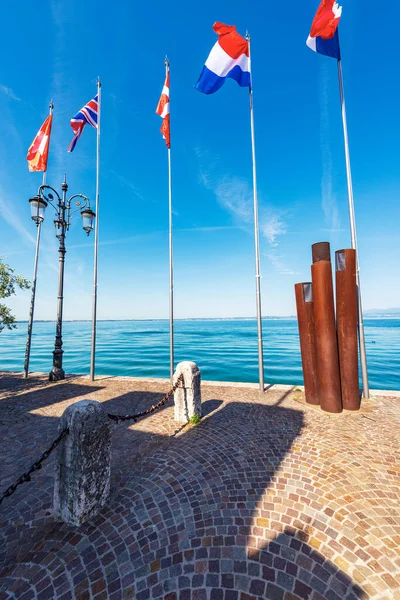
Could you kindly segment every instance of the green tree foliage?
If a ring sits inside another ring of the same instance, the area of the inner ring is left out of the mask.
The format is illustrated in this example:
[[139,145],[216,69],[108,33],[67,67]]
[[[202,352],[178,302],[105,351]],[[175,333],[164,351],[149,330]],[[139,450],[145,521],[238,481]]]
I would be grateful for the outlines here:
[[[16,287],[22,289],[22,290],[29,289],[31,284],[27,279],[19,275],[14,275],[14,270],[8,264],[4,263],[2,258],[0,256],[0,299],[8,298],[16,293]],[[0,332],[5,328],[11,329],[16,328],[15,318],[11,313],[10,308],[0,302]]]

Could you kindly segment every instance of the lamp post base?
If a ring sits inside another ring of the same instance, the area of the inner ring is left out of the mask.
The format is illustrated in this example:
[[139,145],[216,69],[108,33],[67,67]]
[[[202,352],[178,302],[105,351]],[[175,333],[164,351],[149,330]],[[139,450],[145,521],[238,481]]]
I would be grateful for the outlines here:
[[49,374],[49,381],[59,381],[65,379],[65,373],[63,369],[58,367],[53,367],[52,371]]

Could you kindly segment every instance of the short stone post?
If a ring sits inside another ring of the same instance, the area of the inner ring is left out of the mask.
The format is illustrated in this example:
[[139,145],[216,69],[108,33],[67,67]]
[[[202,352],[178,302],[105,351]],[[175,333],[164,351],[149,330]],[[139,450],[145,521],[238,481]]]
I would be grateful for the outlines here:
[[181,374],[183,377],[183,384],[176,391],[174,395],[174,413],[175,421],[179,422],[186,423],[195,415],[201,418],[201,398],[200,371],[196,363],[187,361],[178,364],[173,379],[173,383],[176,383]]
[[107,501],[110,490],[110,474],[111,440],[109,421],[106,413],[100,403],[92,400],[84,400],[76,403],[68,407],[62,415],[60,425],[60,432],[67,426],[70,431],[57,448],[55,472],[54,500],[53,509],[54,517],[73,525],[78,526],[97,514]]

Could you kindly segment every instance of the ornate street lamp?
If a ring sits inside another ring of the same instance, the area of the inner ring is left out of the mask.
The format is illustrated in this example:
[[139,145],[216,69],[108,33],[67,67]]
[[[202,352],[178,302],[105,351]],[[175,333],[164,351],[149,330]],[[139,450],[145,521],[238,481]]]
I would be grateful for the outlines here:
[[31,207],[31,217],[38,227],[42,221],[43,223],[45,210],[48,204],[41,196],[37,195],[29,200]]
[[88,206],[88,208],[81,210],[81,214],[83,223],[83,228],[88,236],[90,233],[93,229],[93,221],[95,217],[95,213]]
[[[96,215],[91,209],[89,200],[85,195],[75,194],[68,199],[66,198],[68,187],[65,176],[62,185],[62,195],[60,196],[56,190],[48,185],[41,185],[36,196],[30,199],[32,221],[39,227],[43,221],[45,210],[49,203],[56,211],[56,217],[54,221],[57,237],[59,241],[59,280],[55,345],[53,353],[53,366],[49,376],[49,381],[57,381],[65,378],[65,373],[62,367],[63,350],[62,345],[63,288],[64,284],[65,242],[66,233],[69,229],[72,215],[80,210],[84,232],[85,230],[88,236],[93,229],[93,221]],[[28,327],[28,338],[26,347],[25,366],[25,377],[27,377],[29,365],[35,290],[35,285],[32,290],[30,317]],[[70,210],[73,199],[79,199],[75,201],[76,209]]]

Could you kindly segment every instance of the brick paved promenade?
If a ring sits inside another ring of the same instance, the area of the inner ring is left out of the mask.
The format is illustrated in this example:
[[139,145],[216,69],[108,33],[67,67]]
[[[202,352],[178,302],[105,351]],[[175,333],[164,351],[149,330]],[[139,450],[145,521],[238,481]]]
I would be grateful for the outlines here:
[[[46,462],[43,469],[0,506],[0,599],[126,599],[205,600],[308,599],[313,600],[400,599],[400,556],[399,433],[400,399],[377,398],[365,403],[362,413],[329,416],[316,409],[304,406],[301,393],[272,389],[263,395],[251,388],[202,386],[204,418],[198,426],[178,428],[174,422],[172,404],[134,425],[112,424],[112,493],[106,509],[79,529],[54,521],[51,515],[54,464],[54,454]],[[130,412],[149,407],[169,388],[167,383],[101,377],[93,384],[81,376],[51,385],[41,376],[24,381],[15,375],[0,373],[0,492],[10,485],[56,437],[59,417],[68,405],[86,397],[104,402],[108,412]]]

